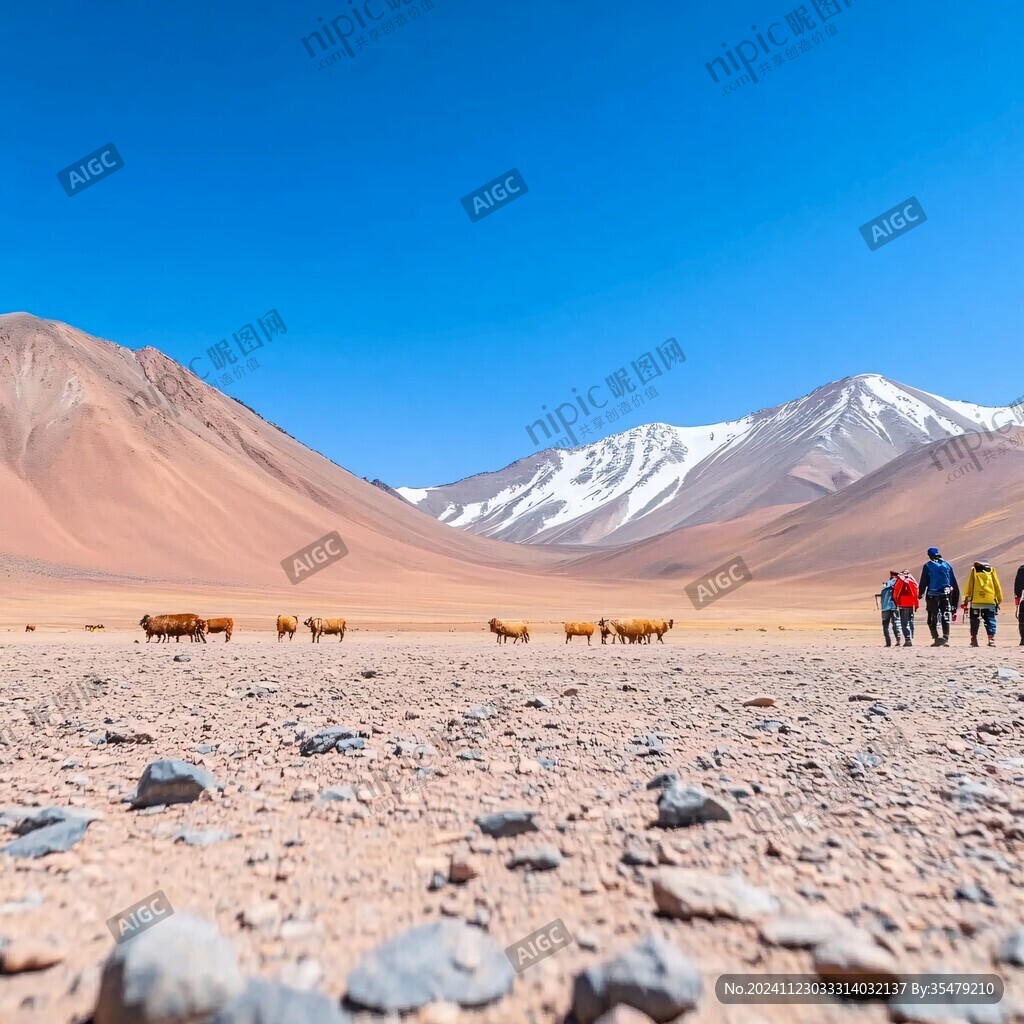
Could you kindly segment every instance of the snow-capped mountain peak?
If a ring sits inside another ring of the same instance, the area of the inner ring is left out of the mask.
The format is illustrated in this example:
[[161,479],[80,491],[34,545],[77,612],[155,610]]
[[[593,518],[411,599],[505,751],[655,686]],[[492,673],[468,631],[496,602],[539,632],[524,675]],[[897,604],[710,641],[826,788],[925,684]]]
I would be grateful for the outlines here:
[[985,428],[1001,410],[943,398],[893,382],[879,374],[862,374],[829,384],[799,399],[731,421],[688,427],[653,422],[573,449],[550,449],[524,458],[499,471],[479,474],[439,487],[397,487],[401,496],[448,525],[499,539],[532,542],[620,543],[682,526],[733,518],[760,507],[804,502],[839,489],[917,445],[948,435]]

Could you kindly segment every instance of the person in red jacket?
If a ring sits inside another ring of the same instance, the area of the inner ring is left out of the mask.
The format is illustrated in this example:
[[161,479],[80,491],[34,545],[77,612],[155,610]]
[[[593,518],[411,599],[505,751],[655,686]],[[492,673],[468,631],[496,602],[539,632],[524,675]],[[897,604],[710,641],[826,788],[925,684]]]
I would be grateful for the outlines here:
[[919,594],[917,582],[908,570],[903,570],[897,576],[894,585],[892,595],[898,611],[900,627],[903,633],[904,647],[911,647],[914,630],[914,614],[919,605]]

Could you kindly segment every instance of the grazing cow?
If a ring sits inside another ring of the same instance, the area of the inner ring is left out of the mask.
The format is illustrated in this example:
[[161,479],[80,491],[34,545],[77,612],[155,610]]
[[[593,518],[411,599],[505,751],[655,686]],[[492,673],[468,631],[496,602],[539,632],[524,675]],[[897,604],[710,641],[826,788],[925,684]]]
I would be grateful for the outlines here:
[[590,645],[592,637],[596,628],[596,624],[592,622],[565,622],[564,626],[566,637],[566,643],[569,643],[573,636],[586,636],[588,646]]
[[37,627],[36,624],[28,624],[24,627],[26,632],[35,632]]
[[145,614],[138,624],[147,632],[147,644],[155,635],[159,642],[168,642],[171,636],[176,637],[176,642],[180,642],[181,636],[188,636],[191,642],[195,642],[198,625],[202,620],[196,615],[191,613],[152,616]]
[[649,620],[653,631],[657,636],[659,643],[664,643],[662,638],[665,632],[672,628],[674,623],[673,619],[666,620],[662,619]]
[[277,625],[278,643],[282,640],[286,633],[290,641],[293,640],[297,629],[297,616],[289,616],[279,615],[277,618]]
[[310,628],[312,636],[312,642],[320,642],[321,635],[338,635],[340,643],[343,639],[346,627],[346,620],[342,618],[332,618],[310,617],[302,624]]
[[231,640],[234,626],[233,619],[229,617],[221,617],[206,619],[207,627],[206,631],[211,634],[221,632],[225,633],[225,643]]
[[629,643],[644,643],[647,633],[647,620],[641,619],[629,619],[625,620],[611,620],[611,625],[623,644],[628,639]]
[[510,635],[515,645],[521,638],[525,644],[530,642],[529,631],[529,623],[521,620],[507,621],[492,618],[488,623],[490,631],[497,634],[497,643],[506,643]]

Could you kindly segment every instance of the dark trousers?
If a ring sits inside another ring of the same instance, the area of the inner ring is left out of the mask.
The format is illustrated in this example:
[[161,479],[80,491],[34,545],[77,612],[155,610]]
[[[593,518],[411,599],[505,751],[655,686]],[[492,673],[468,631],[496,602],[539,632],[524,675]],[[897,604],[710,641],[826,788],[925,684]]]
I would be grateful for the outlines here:
[[945,638],[949,638],[951,619],[951,607],[949,594],[928,594],[926,598],[927,618],[927,623],[933,639],[938,639],[940,623],[942,634]]
[[976,637],[979,631],[980,621],[983,619],[985,623],[986,634],[990,637],[996,636],[996,613],[994,608],[986,608],[976,609],[972,606],[970,613],[970,632],[972,638]]
[[883,610],[881,613],[883,632],[884,638],[887,646],[891,644],[890,633],[890,625],[892,628],[892,632],[895,637],[898,646],[901,641],[901,631],[897,610]]
[[901,607],[898,609],[899,619],[899,623],[897,628],[902,630],[904,642],[912,641],[914,629],[914,609],[910,607]]
[[1019,608],[1017,610],[1019,617],[1018,622],[1020,637],[1021,642],[1024,643],[1024,612],[1023,614]]

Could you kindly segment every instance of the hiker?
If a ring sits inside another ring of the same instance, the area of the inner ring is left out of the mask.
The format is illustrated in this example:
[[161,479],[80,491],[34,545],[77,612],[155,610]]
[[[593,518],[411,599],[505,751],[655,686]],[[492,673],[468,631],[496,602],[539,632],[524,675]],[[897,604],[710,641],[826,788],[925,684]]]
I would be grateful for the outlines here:
[[1024,596],[1024,563],[1019,568],[1016,575],[1014,586],[1014,592],[1016,613],[1018,617],[1018,622],[1020,637],[1020,646],[1024,646],[1024,616],[1021,615],[1020,608],[1021,601]]
[[964,603],[962,607],[965,613],[970,604],[970,646],[978,647],[978,632],[981,620],[984,619],[989,647],[995,647],[996,618],[1002,599],[1002,592],[998,576],[986,558],[975,562],[971,570],[964,596]]
[[908,570],[902,570],[894,581],[893,594],[893,600],[897,608],[899,616],[899,622],[897,629],[902,629],[904,647],[911,647],[913,639],[915,612],[919,605],[919,594],[917,582]]
[[[951,618],[953,613],[959,604],[960,592],[952,566],[941,557],[938,548],[930,547],[927,552],[929,560],[923,566],[920,579],[920,593],[925,595],[928,625],[933,640],[932,647],[948,646]],[[939,632],[941,626],[941,637]]]
[[890,626],[895,637],[896,647],[901,645],[901,631],[898,619],[898,610],[893,598],[893,589],[899,572],[890,570],[889,579],[884,583],[878,596],[881,600],[881,614],[883,634],[886,647],[892,647],[892,642],[890,635]]

